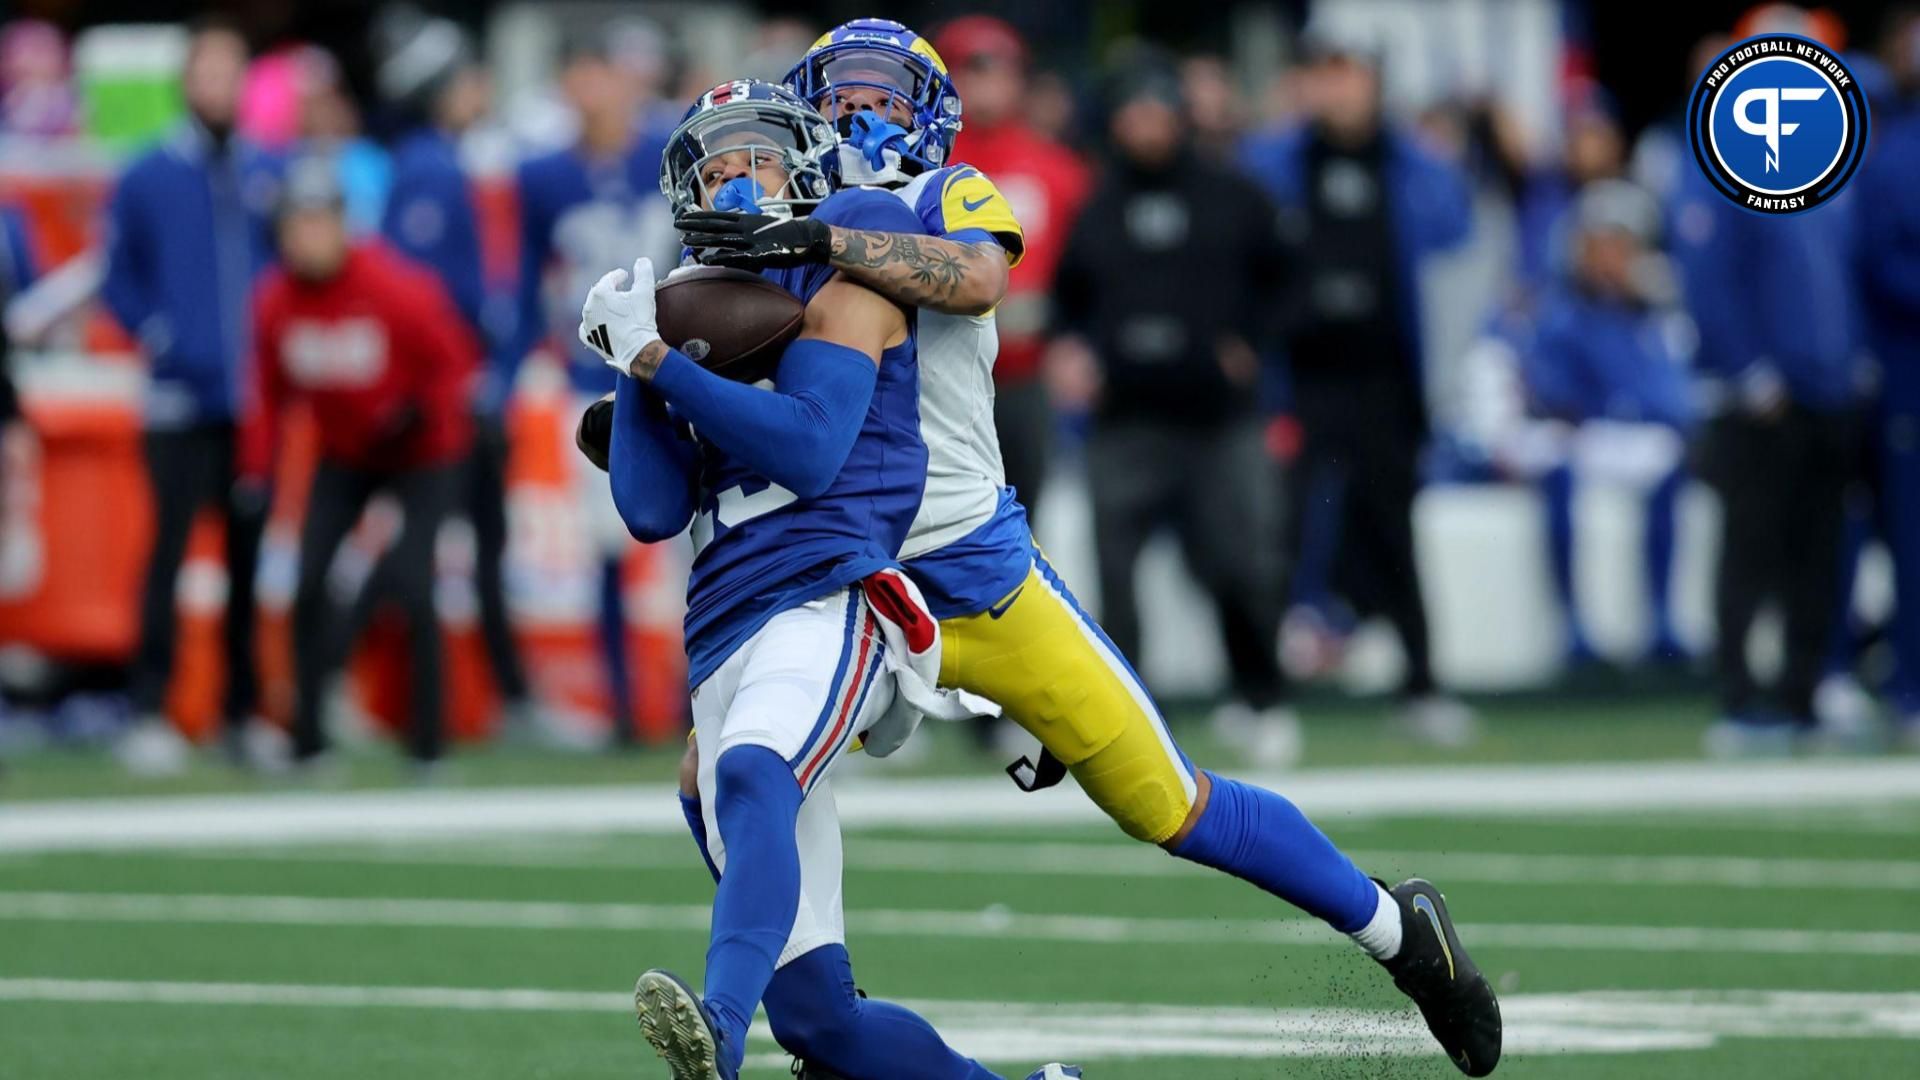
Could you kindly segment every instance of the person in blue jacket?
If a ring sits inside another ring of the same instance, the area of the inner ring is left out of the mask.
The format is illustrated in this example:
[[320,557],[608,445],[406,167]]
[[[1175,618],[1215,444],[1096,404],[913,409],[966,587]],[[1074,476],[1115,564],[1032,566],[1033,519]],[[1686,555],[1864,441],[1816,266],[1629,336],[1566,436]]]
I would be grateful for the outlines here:
[[1243,149],[1242,164],[1276,202],[1293,246],[1294,287],[1275,302],[1289,305],[1286,350],[1294,413],[1304,439],[1292,479],[1291,548],[1297,554],[1303,540],[1338,530],[1340,558],[1333,575],[1356,606],[1391,619],[1409,656],[1402,690],[1405,722],[1414,734],[1434,742],[1459,743],[1472,737],[1472,718],[1458,703],[1440,693],[1431,668],[1425,607],[1413,554],[1412,509],[1428,424],[1423,379],[1419,270],[1426,257],[1465,241],[1471,225],[1471,202],[1465,174],[1382,116],[1379,52],[1374,42],[1309,33],[1306,44],[1307,125],[1254,137]]
[[[1669,206],[1670,248],[1699,338],[1695,365],[1706,422],[1700,455],[1702,476],[1719,492],[1724,510],[1715,602],[1721,722],[1710,730],[1706,746],[1712,754],[1772,753],[1815,727],[1813,696],[1823,667],[1833,623],[1847,493],[1856,480],[1858,410],[1868,373],[1860,326],[1855,230],[1863,193],[1847,192],[1811,213],[1769,218],[1747,212],[1720,195],[1698,169],[1688,168]],[[1765,693],[1747,661],[1746,640],[1758,609],[1769,598],[1780,601],[1786,622],[1784,663],[1771,694]]]
[[273,158],[234,131],[237,105],[249,58],[247,41],[231,23],[210,18],[196,23],[190,35],[182,86],[188,117],[178,130],[133,160],[109,201],[107,266],[102,291],[107,308],[139,344],[150,365],[151,380],[145,403],[145,453],[153,491],[154,539],[142,597],[139,646],[132,673],[131,700],[139,722],[121,747],[123,760],[134,771],[171,771],[184,765],[184,744],[160,714],[174,654],[174,588],[194,517],[206,505],[225,511],[227,572],[225,728],[229,751],[256,761],[273,729],[249,722],[256,705],[253,647],[254,570],[266,505],[263,493],[235,484],[235,422],[248,406],[249,295],[271,252],[269,221],[277,180]]
[[[604,39],[573,42],[561,75],[562,87],[580,118],[580,137],[575,146],[522,163],[516,177],[520,214],[520,259],[515,332],[496,375],[504,388],[511,386],[518,363],[540,343],[550,343],[562,358],[574,396],[566,430],[573,430],[588,406],[614,389],[615,375],[574,333],[581,302],[607,267],[630,264],[637,255],[648,255],[665,267],[678,263],[681,247],[657,179],[666,134],[643,127],[655,91]],[[601,563],[599,637],[613,703],[614,735],[619,742],[631,739],[631,690],[624,646],[625,618],[618,564],[630,541],[610,497],[607,476],[575,453],[566,456],[574,465],[577,500]]]
[[1920,748],[1920,189],[1913,180],[1920,171],[1920,110],[1907,109],[1893,122],[1877,126],[1872,136],[1877,144],[1859,177],[1861,297],[1879,366],[1882,407],[1874,437],[1882,471],[1883,521],[1895,568],[1896,598],[1891,637],[1897,662],[1892,697],[1907,743]]
[[1661,659],[1684,659],[1686,652],[1673,625],[1669,593],[1675,550],[1675,517],[1685,478],[1685,437],[1694,419],[1684,352],[1690,335],[1661,295],[1663,274],[1652,268],[1648,257],[1659,226],[1659,207],[1650,195],[1624,180],[1591,183],[1579,193],[1570,213],[1569,266],[1540,302],[1535,331],[1521,355],[1520,373],[1530,413],[1556,431],[1560,454],[1540,478],[1546,501],[1550,563],[1557,592],[1567,616],[1569,658],[1578,663],[1596,658],[1577,603],[1573,509],[1577,485],[1588,482],[1623,484],[1642,490],[1645,496],[1644,571],[1652,628],[1651,655]]
[[380,91],[411,124],[393,147],[393,185],[382,220],[382,234],[401,252],[426,266],[438,277],[477,340],[486,343],[491,360],[476,390],[474,446],[463,470],[462,497],[475,534],[475,586],[483,638],[508,727],[523,730],[537,726],[538,718],[505,601],[503,565],[508,532],[506,505],[507,440],[504,413],[510,387],[499,355],[505,343],[493,324],[483,268],[479,220],[471,185],[460,156],[460,138],[484,117],[490,105],[487,78],[460,26],[445,18],[431,18],[397,28],[379,70]]

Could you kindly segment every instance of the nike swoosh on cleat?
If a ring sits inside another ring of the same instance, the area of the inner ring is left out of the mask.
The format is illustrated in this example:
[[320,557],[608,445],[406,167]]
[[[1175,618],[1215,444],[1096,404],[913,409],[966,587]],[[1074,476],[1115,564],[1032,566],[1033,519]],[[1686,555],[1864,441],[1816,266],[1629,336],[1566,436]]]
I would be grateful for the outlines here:
[[969,212],[974,212],[994,197],[991,193],[978,199],[970,201],[963,197],[961,201],[964,209]]
[[1450,946],[1431,899],[1422,893],[1414,897],[1411,906],[1426,916],[1432,927],[1441,945],[1449,967],[1449,979],[1455,979],[1455,965]]
[[987,609],[987,613],[990,618],[997,621],[1008,611],[1024,589],[1024,584],[997,604],[991,606]]

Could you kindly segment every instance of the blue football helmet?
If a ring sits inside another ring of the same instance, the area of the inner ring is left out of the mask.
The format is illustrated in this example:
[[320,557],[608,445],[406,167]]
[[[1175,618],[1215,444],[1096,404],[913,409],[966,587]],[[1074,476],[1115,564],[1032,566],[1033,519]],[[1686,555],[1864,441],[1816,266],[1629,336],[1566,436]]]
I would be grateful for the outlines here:
[[949,164],[956,135],[961,128],[962,103],[942,60],[930,42],[896,21],[865,17],[847,22],[823,35],[788,73],[784,82],[812,107],[842,123],[849,119],[838,116],[836,91],[863,87],[888,95],[882,115],[890,115],[895,104],[902,105],[910,120],[900,157],[915,172]]
[[[833,151],[838,142],[829,123],[786,86],[750,78],[719,84],[696,99],[672,134],[662,156],[660,187],[677,215],[697,209],[746,210],[763,213],[803,215],[832,192]],[[748,152],[747,175],[726,182],[707,206],[707,179],[702,172],[721,155]],[[787,175],[782,187],[771,193],[762,190],[756,180],[759,168],[768,158],[777,159]]]

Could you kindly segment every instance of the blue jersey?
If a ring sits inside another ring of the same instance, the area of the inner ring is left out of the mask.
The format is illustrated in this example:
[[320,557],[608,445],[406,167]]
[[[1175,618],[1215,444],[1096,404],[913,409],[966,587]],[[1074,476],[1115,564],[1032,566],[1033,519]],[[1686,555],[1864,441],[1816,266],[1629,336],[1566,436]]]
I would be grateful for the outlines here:
[[[896,558],[921,501],[928,454],[919,428],[917,338],[911,312],[907,340],[882,354],[877,381],[858,435],[837,477],[824,494],[805,500],[749,470],[693,431],[700,450],[700,508],[691,527],[696,550],[689,587],[685,633],[690,685],[696,687],[773,616],[898,563]],[[852,190],[833,194],[811,216],[841,226],[925,234],[917,218],[897,199],[883,192]],[[831,267],[817,265],[765,273],[807,304],[836,273]]]
[[1578,423],[1599,420],[1660,424],[1684,431],[1692,423],[1692,406],[1679,325],[1665,313],[1595,296],[1568,285],[1548,293],[1541,303],[1536,332],[1530,346],[1522,352],[1521,374],[1534,409],[1547,416]]
[[381,223],[381,233],[402,252],[431,269],[442,282],[455,306],[477,332],[481,329],[484,294],[478,215],[467,177],[462,168],[455,138],[436,128],[426,127],[413,132],[398,144],[393,154],[392,187]]
[[581,393],[599,396],[613,390],[615,375],[599,356],[578,342],[575,330],[588,289],[609,269],[630,266],[637,256],[650,255],[658,265],[671,265],[679,246],[668,204],[656,186],[664,138],[642,133],[636,137],[625,156],[611,160],[592,160],[582,148],[571,148],[526,161],[517,172],[517,190],[520,212],[520,260],[515,334],[501,375],[510,387],[515,367],[541,340],[551,340],[563,353],[570,383]]

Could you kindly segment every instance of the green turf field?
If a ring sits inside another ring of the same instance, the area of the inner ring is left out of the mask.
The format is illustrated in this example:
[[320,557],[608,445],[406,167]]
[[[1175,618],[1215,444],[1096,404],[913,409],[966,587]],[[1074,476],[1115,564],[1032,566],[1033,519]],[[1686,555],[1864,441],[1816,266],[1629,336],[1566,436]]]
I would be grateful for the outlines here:
[[[1444,750],[1412,743],[1393,732],[1385,704],[1329,697],[1313,699],[1307,714],[1307,764],[1315,767],[1432,762],[1463,763],[1656,759],[1693,756],[1712,706],[1703,697],[1614,693],[1570,700],[1535,696],[1487,700],[1475,704],[1485,722],[1485,737],[1468,750]],[[217,793],[286,786],[230,770],[209,754],[181,777],[133,782],[96,752],[47,751],[24,756],[10,772],[0,775],[0,801],[128,795]],[[669,749],[586,757],[499,746],[462,747],[439,782],[459,786],[610,783],[671,780],[678,755]],[[927,747],[909,763],[887,762],[889,772],[904,775],[976,774],[997,769],[1002,762],[980,758],[958,730],[937,724],[922,729],[914,741]],[[379,747],[347,754],[346,767],[327,785],[356,789],[390,787],[407,783],[398,757]],[[1212,763],[1231,756],[1210,737],[1203,708],[1177,710],[1172,717],[1183,746],[1197,761]]]
[[[0,1074],[12,1079],[448,1077],[463,1080],[646,1078],[665,1075],[637,1035],[626,996],[637,973],[660,964],[698,978],[710,887],[686,840],[659,814],[629,830],[393,836],[376,816],[359,835],[247,840],[85,851],[186,804],[159,799],[114,805],[0,804]],[[1510,1052],[1498,1075],[1549,1078],[1920,1077],[1920,782],[1909,799],[1828,795],[1817,805],[1764,806],[1732,796],[1686,809],[1641,809],[1630,796],[1577,812],[1557,803],[1558,773],[1474,775],[1491,801],[1511,776],[1520,805],[1413,818],[1344,808],[1326,817],[1329,832],[1377,875],[1426,874],[1445,888],[1469,946],[1504,994]],[[1343,941],[1242,884],[1215,878],[1076,818],[1025,827],[969,822],[975,804],[1077,795],[1022,796],[980,777],[962,790],[954,822],[856,829],[847,838],[850,943],[862,985],[873,995],[912,1000],[958,1044],[1014,1078],[1051,1057],[1079,1061],[1098,1079],[1443,1077],[1456,1075],[1379,972]],[[68,806],[88,842],[18,843],[21,813]],[[293,814],[283,797],[241,794],[201,807],[251,827]],[[763,1037],[752,1046],[748,1076],[785,1077],[785,1058]],[[1671,775],[1668,788],[1741,776],[1736,767]],[[1310,771],[1297,777],[1309,805],[1330,789]],[[393,804],[410,814],[450,794],[431,792]],[[1855,765],[1804,766],[1844,780]],[[484,807],[498,792],[453,792]]]

